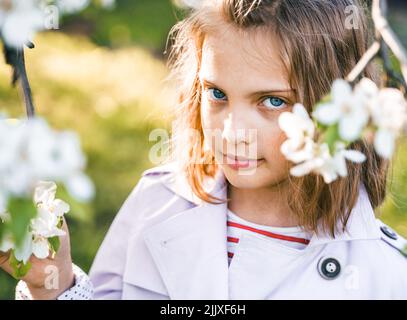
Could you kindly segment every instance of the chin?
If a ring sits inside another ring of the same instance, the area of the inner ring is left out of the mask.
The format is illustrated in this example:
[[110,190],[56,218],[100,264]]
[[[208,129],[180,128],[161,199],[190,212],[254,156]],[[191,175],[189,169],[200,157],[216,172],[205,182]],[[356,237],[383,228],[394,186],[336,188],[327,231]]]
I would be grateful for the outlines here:
[[233,187],[243,189],[254,189],[267,188],[276,189],[284,188],[289,179],[288,178],[289,172],[282,171],[276,172],[272,172],[269,168],[265,167],[257,167],[256,170],[247,171],[245,170],[236,170],[232,169],[226,165],[223,165],[222,168],[226,179]]
[[264,169],[258,168],[247,170],[235,170],[230,168],[226,165],[223,165],[223,170],[226,178],[230,184],[237,188],[248,189],[253,189],[258,188],[265,187],[270,184],[270,179],[266,179],[266,174],[264,171]]

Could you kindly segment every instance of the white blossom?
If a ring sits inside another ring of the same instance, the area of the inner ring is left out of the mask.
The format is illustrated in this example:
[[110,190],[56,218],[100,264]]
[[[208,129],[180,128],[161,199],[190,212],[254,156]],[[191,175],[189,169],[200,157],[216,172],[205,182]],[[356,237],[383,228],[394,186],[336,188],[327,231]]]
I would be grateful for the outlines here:
[[393,88],[387,88],[379,89],[373,81],[367,78],[363,78],[355,87],[353,91],[350,85],[345,80],[339,79],[334,82],[331,93],[331,102],[319,104],[313,114],[314,118],[321,123],[330,126],[338,123],[339,134],[342,139],[350,142],[360,138],[364,128],[371,123],[374,125],[374,146],[377,153],[384,158],[390,158],[394,151],[396,139],[406,124],[406,118],[407,104],[401,91]]
[[40,181],[34,193],[34,202],[37,207],[37,216],[31,220],[30,228],[33,236],[32,243],[32,249],[33,253],[37,258],[42,259],[46,258],[49,254],[49,247],[48,238],[65,235],[64,231],[60,229],[59,223],[62,216],[69,211],[69,205],[60,199],[55,199],[55,194],[57,188],[55,182],[45,181]]
[[[34,202],[37,206],[37,217],[31,221],[31,229],[34,235],[48,238],[65,234],[65,232],[58,228],[59,218],[69,211],[69,205],[60,199],[55,199],[56,185],[52,182],[47,182],[41,181],[36,189],[36,193],[34,197],[36,200],[42,199],[38,202]],[[37,196],[41,193],[41,197]]]
[[297,103],[293,107],[293,112],[283,112],[279,117],[278,122],[280,127],[285,133],[288,139],[281,145],[280,150],[286,157],[288,159],[296,163],[309,159],[313,156],[313,138],[315,130],[314,124],[310,118],[305,108],[302,104]]
[[364,154],[356,150],[346,150],[342,142],[336,142],[334,155],[332,156],[326,143],[318,144],[314,143],[314,153],[313,157],[296,166],[295,166],[290,169],[290,173],[295,176],[302,176],[313,172],[322,175],[325,183],[330,183],[338,178],[339,176],[343,177],[347,176],[346,159],[358,163],[365,161],[366,158]]
[[82,173],[76,173],[78,174],[72,176],[68,178],[66,182],[66,186],[68,191],[72,196],[80,201],[87,201],[91,199],[94,195],[95,193],[95,189],[94,185],[90,179],[89,177]]
[[89,5],[90,1],[91,0],[58,0],[57,3],[58,7],[64,12],[68,13],[72,13],[83,10],[84,9]]
[[0,162],[0,171],[4,170],[14,163],[17,159],[18,151],[20,147],[24,137],[23,135],[24,133],[21,127],[14,124],[12,120],[10,120],[0,117],[0,155],[1,153]]
[[26,120],[10,119],[0,116],[0,154],[2,155],[0,163],[0,215],[1,223],[10,221],[10,215],[6,210],[9,199],[15,197],[32,197],[38,214],[30,222],[22,245],[17,247],[14,241],[13,235],[7,228],[0,242],[0,250],[5,251],[12,249],[17,260],[26,263],[32,254],[41,259],[48,257],[51,248],[49,238],[62,236],[66,233],[60,228],[63,215],[69,211],[69,205],[60,199],[55,199],[56,189],[56,182],[44,180],[54,180],[65,185],[68,192],[74,197],[81,201],[89,200],[94,194],[94,187],[92,182],[83,172],[86,163],[86,159],[80,148],[80,143],[77,134],[69,131],[58,132],[50,128],[44,119],[36,118]]
[[394,151],[396,138],[400,133],[406,123],[406,118],[407,104],[401,91],[393,88],[385,88],[380,90],[376,98],[371,100],[370,106],[373,123],[377,128],[374,140],[374,146],[377,153],[384,158],[390,158]]
[[27,131],[31,133],[28,138],[27,151],[27,156],[32,166],[33,173],[37,176],[44,178],[63,180],[79,171],[84,169],[86,162],[85,158],[81,151],[79,138],[77,134],[73,132],[52,132],[45,121],[41,119],[34,119],[34,121],[28,121],[27,126]]
[[60,222],[63,215],[69,211],[69,205],[60,199],[55,199],[56,187],[56,183],[49,181],[40,181],[37,186],[34,193],[33,199],[37,209],[37,213],[36,217],[32,219],[28,228],[21,246],[16,246],[14,241],[9,232],[3,238],[0,244],[0,251],[7,251],[14,248],[14,253],[17,260],[22,261],[26,263],[32,254],[41,259],[48,257],[50,248],[48,238],[59,236],[64,236],[65,232],[60,227]]
[[[4,40],[8,45],[16,47],[20,47],[33,39],[35,32],[39,31],[44,29],[44,15],[42,11],[38,8],[37,9],[34,5],[30,6],[21,6],[5,14],[3,18],[2,35]],[[27,1],[28,4],[33,1]]]
[[47,239],[43,237],[39,236],[37,237],[35,237],[32,242],[32,253],[39,259],[44,259],[48,257],[49,255],[49,244]]
[[10,233],[6,233],[8,234],[4,235],[2,241],[0,241],[0,251],[3,252],[8,252],[9,250],[14,248],[14,242]]
[[377,86],[371,79],[367,78],[362,78],[362,80],[358,83],[356,85],[354,89],[354,95],[359,100],[357,101],[362,103],[370,109],[369,106],[371,102],[372,101],[377,98],[378,92],[379,94],[379,89]]
[[13,243],[12,243],[14,251],[15,256],[18,261],[22,261],[25,265],[27,262],[32,254],[32,233],[28,231],[25,235],[24,239],[21,246],[16,246],[13,241]]
[[90,179],[83,173],[86,163],[86,157],[82,152],[78,135],[74,132],[68,131],[59,132],[52,130],[42,118],[34,118],[29,120],[11,120],[0,119],[0,152],[2,156],[0,162],[0,173],[2,178],[0,182],[0,192],[17,196],[26,196],[30,194],[39,180],[51,180],[65,184],[71,195],[81,201],[89,200],[94,194],[94,187]]
[[365,97],[361,94],[357,95],[353,93],[351,86],[344,80],[338,79],[334,81],[331,92],[331,101],[319,104],[312,114],[313,117],[322,124],[331,125],[338,123],[338,128],[340,137],[345,140],[351,142],[359,138],[363,129],[369,121],[369,111],[362,99]]
[[[91,0],[0,0],[0,22],[1,36],[8,46],[21,47],[28,42],[32,40],[36,32],[46,29],[47,15],[47,6],[52,5],[56,5],[59,15],[66,14],[71,14],[83,10],[90,4]],[[113,8],[115,4],[115,0],[101,0],[101,5],[106,8]]]
[[5,193],[0,191],[0,222],[4,220],[5,218],[6,210],[7,206],[8,198]]
[[363,162],[366,158],[361,152],[354,150],[346,150],[344,142],[336,141],[335,146],[334,155],[331,155],[328,144],[324,142],[318,143],[314,141],[314,133],[316,129],[304,106],[298,103],[294,105],[292,112],[283,112],[280,116],[278,121],[281,128],[287,136],[287,140],[283,142],[280,149],[287,159],[297,164],[290,169],[290,173],[294,176],[302,176],[307,174],[314,173],[322,175],[326,183],[330,183],[340,176],[347,176],[346,159],[355,162]]

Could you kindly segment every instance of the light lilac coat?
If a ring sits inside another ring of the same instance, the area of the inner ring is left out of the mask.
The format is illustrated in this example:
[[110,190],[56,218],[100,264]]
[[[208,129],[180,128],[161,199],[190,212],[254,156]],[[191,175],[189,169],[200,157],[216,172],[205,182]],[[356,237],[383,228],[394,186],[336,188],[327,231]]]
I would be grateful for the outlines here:
[[[228,267],[227,247],[226,204],[215,205],[200,201],[192,192],[182,174],[177,171],[175,164],[166,164],[146,171],[121,208],[99,250],[90,271],[90,276],[95,288],[95,299],[407,299],[407,259],[400,251],[407,241],[399,235],[395,241],[380,231],[384,224],[376,218],[363,184],[360,188],[359,198],[348,222],[347,232],[334,239],[327,236],[313,236],[306,249],[299,250],[277,243],[257,234],[244,235],[238,243],[230,267]],[[321,259],[333,257],[340,263],[341,272],[335,279],[327,280],[320,275],[319,264]],[[220,170],[215,179],[207,182],[207,190],[217,197],[226,198],[226,182],[223,174]]]

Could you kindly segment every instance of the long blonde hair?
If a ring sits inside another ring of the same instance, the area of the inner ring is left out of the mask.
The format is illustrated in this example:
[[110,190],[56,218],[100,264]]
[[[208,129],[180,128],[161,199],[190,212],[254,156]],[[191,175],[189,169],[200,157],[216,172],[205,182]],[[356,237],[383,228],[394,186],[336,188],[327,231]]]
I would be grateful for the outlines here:
[[[205,191],[203,184],[207,176],[213,177],[219,168],[211,151],[205,150],[200,110],[201,96],[201,87],[198,77],[201,59],[201,49],[205,36],[209,30],[215,30],[225,24],[231,24],[243,31],[255,28],[272,31],[282,41],[283,47],[281,58],[286,67],[291,87],[295,89],[297,101],[303,103],[309,112],[316,103],[329,92],[334,79],[345,77],[367,49],[371,38],[367,9],[357,1],[349,0],[211,0],[203,1],[203,5],[189,12],[186,18],[175,25],[170,31],[171,49],[168,62],[171,72],[170,79],[175,82],[179,91],[174,133],[174,142],[184,153],[179,159],[193,191],[200,199],[213,203],[223,202]],[[326,185],[321,176],[311,174],[303,177],[289,177],[291,191],[287,200],[290,207],[305,230],[319,232],[319,222],[324,232],[329,232],[334,238],[337,233],[344,231],[351,211],[357,200],[360,182],[364,183],[373,208],[379,207],[386,195],[386,182],[389,162],[381,158],[376,154],[372,145],[363,140],[358,140],[349,147],[361,151],[367,156],[367,160],[361,164],[347,162],[348,176]],[[357,28],[346,28],[346,12],[350,5],[357,18]],[[376,71],[371,65],[362,75],[377,81]],[[197,133],[183,140],[178,138],[191,129]],[[337,231],[338,221],[341,228]]]

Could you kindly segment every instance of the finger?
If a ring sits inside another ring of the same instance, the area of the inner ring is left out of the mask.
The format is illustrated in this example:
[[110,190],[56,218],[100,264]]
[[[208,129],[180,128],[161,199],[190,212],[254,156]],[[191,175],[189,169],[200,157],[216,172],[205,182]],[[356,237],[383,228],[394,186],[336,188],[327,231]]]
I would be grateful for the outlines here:
[[61,252],[71,251],[70,250],[70,241],[69,230],[65,217],[63,217],[63,220],[62,229],[65,233],[65,235],[61,236],[60,235],[61,247]]
[[9,250],[8,252],[4,253],[5,252],[0,253],[3,255],[0,258],[0,268],[1,268],[6,272],[10,274],[13,274],[14,271],[9,262],[10,252]]
[[63,215],[62,220],[63,218],[62,230],[66,232],[66,233],[69,237],[69,229],[65,218]]
[[10,251],[4,252],[0,251],[0,267],[4,266],[2,265],[4,264],[8,261],[10,253]]
[[2,260],[8,260],[9,256],[9,253],[10,251],[5,252],[1,251],[0,251],[0,264],[1,266],[2,262],[5,262]]

